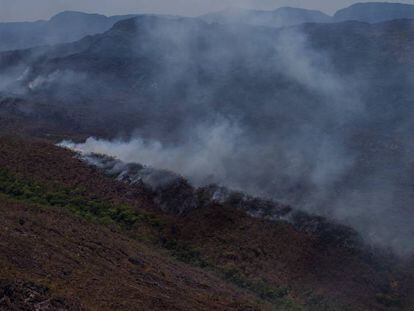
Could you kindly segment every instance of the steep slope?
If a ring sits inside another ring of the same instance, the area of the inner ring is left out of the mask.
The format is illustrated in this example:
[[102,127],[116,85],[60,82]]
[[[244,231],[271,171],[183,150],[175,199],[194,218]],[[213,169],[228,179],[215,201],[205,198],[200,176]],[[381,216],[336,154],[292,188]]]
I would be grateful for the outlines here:
[[[148,214],[144,209],[151,210],[151,204],[146,202],[145,195],[136,187],[129,187],[112,180],[85,166],[70,153],[46,143],[15,139],[2,139],[0,148],[1,188],[0,208],[2,232],[0,243],[1,252],[0,259],[1,265],[0,278],[4,289],[1,307],[18,309],[19,298],[31,309],[57,301],[71,310],[76,308],[124,310],[171,308],[178,310],[224,310],[249,310],[259,307],[253,296],[220,279],[212,273],[175,260],[168,252],[157,247],[158,239],[157,233],[162,225],[154,210]],[[133,216],[124,209],[124,214],[105,221],[98,213],[98,208],[114,209],[122,203],[138,209],[141,221],[135,220],[136,225],[125,227],[127,218]],[[77,192],[82,201],[77,209],[74,194],[63,199],[65,189]],[[25,295],[27,286],[40,289],[46,295],[36,298],[30,290]],[[85,209],[93,200],[95,205],[86,215]],[[29,154],[20,156],[22,143]],[[267,309],[266,304],[259,303],[260,308]],[[28,299],[37,299],[31,306]],[[105,208],[97,202],[107,202]],[[6,183],[11,177],[14,185]],[[41,192],[49,194],[42,197]]]
[[107,17],[103,15],[70,11],[66,11],[53,16],[49,21],[25,22],[0,23],[0,51],[23,49],[36,46],[51,45],[60,43],[76,41],[86,36],[104,32],[111,28],[118,21],[132,17],[132,15],[122,16],[115,16]]
[[[141,184],[130,185],[105,176],[76,158],[72,152],[54,146],[45,141],[1,137],[0,142],[0,220],[3,230],[0,240],[1,284],[13,289],[4,292],[6,297],[25,297],[27,287],[44,292],[33,305],[47,301],[58,301],[69,309],[74,307],[132,310],[138,305],[145,309],[171,308],[179,310],[265,310],[277,307],[281,310],[342,310],[386,310],[390,307],[411,308],[407,305],[405,276],[410,275],[405,267],[398,267],[397,259],[383,255],[353,242],[353,231],[316,217],[302,215],[294,222],[260,220],[247,215],[230,201],[224,204],[214,204],[188,211],[181,215],[162,212],[153,193]],[[165,191],[174,197],[173,188]]]
[[278,27],[282,27],[296,25],[306,23],[326,23],[331,21],[331,17],[319,11],[308,10],[296,8],[283,7],[272,11],[263,11],[233,8],[218,12],[205,14],[205,15],[199,17],[202,19],[210,23],[223,23],[246,24],[259,26]]
[[[307,308],[326,309],[339,309],[345,305],[354,309],[379,309],[383,306],[396,307],[405,305],[407,281],[403,281],[397,267],[400,260],[377,249],[372,249],[363,243],[357,233],[352,229],[333,223],[321,218],[294,211],[291,207],[214,186],[196,189],[192,187],[181,177],[168,172],[159,171],[132,163],[127,164],[101,155],[83,155],[84,160],[109,175],[128,184],[142,184],[153,192],[158,207],[167,212],[183,216],[176,220],[170,238],[179,241],[184,241],[196,249],[203,260],[203,265],[212,265],[218,268],[226,278],[267,298],[273,297],[286,300],[285,304],[301,301]],[[359,274],[360,282],[355,279],[355,271]],[[370,285],[360,283],[370,279]],[[341,294],[338,294],[337,288],[342,288]],[[286,297],[296,298],[289,302]]]
[[[152,250],[142,244],[116,231],[82,221],[60,210],[49,209],[45,210],[35,206],[7,201],[4,197],[0,202],[1,223],[3,230],[0,244],[1,252],[0,260],[2,267],[0,274],[1,280],[24,280],[47,286],[53,294],[65,297],[68,301],[76,299],[78,303],[88,309],[133,310],[137,308],[148,309],[173,308],[177,310],[195,310],[218,309],[222,310],[249,309],[249,300],[253,301],[248,295],[237,292],[234,288],[208,273],[173,260],[166,255]],[[11,301],[10,306],[17,308],[16,304]],[[250,302],[251,309],[255,306]]]
[[335,13],[333,20],[338,22],[339,21],[352,21],[350,20],[372,23],[376,23],[398,19],[410,19],[414,18],[414,5],[398,3],[378,2],[373,2],[371,3],[358,3],[354,4],[349,7],[340,10]]

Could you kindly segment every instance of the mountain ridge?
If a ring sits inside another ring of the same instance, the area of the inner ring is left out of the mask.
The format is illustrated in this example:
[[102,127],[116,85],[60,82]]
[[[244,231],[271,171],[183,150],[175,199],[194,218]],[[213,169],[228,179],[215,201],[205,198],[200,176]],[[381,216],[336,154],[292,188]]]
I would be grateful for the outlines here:
[[314,10],[310,10],[288,7],[284,7],[269,11],[253,10],[234,8],[230,8],[226,10],[213,13],[208,13],[199,17],[207,22],[226,23],[243,23],[252,25],[274,27],[282,27],[295,25],[308,22],[330,22],[330,17],[320,11]]
[[365,3],[357,3],[350,6],[346,8],[339,10],[333,15],[334,21],[355,20],[367,22],[372,23],[377,23],[391,20],[398,19],[414,18],[414,5],[394,2],[369,2]]
[[75,11],[64,11],[53,16],[47,21],[43,20],[32,22],[18,22],[0,23],[0,51],[24,49],[36,46],[49,45],[80,40],[85,36],[103,32],[109,30],[114,24],[120,20],[130,18],[136,15],[114,16],[109,17],[99,14],[86,13]]
[[[243,24],[271,27],[285,27],[308,23],[330,23],[351,20],[374,23],[403,18],[414,18],[414,5],[391,3],[359,3],[337,11],[334,16],[330,16],[320,11],[289,7],[284,7],[269,11],[234,8],[229,8],[222,11],[204,14],[198,18],[210,23]],[[48,20],[41,20],[33,22],[12,22],[0,23],[0,51],[24,49],[36,46],[49,45],[76,41],[86,36],[104,32],[108,30],[118,21],[136,16],[137,14],[108,16],[92,13],[87,13],[76,11],[63,11],[53,16]]]
[[357,21],[371,23],[377,23],[404,18],[414,18],[414,5],[395,2],[361,2],[339,10],[331,16],[317,10],[313,10],[290,7],[283,7],[273,10],[258,10],[238,8],[232,8],[212,13],[208,13],[199,17],[209,22],[228,23],[234,23],[266,26],[271,27],[284,27],[308,23],[331,23],[349,21]]

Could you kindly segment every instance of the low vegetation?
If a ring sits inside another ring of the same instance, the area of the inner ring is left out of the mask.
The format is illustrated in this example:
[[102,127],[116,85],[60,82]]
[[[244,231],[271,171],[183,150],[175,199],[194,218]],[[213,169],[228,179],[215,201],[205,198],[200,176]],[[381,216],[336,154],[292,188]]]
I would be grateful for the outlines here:
[[[270,281],[254,275],[245,273],[241,266],[236,263],[232,264],[223,264],[216,261],[195,244],[182,239],[175,232],[181,228],[175,228],[175,223],[170,223],[169,218],[123,203],[117,204],[81,187],[65,186],[56,183],[38,182],[3,168],[0,168],[0,193],[3,197],[25,203],[34,204],[42,208],[59,208],[64,209],[88,221],[105,225],[116,226],[120,229],[130,233],[133,238],[148,242],[167,251],[174,258],[187,264],[208,270],[225,281],[253,294],[257,299],[258,305],[265,302],[275,306],[276,310],[304,310],[303,305],[306,305],[306,310],[332,310],[332,304],[323,297],[312,293],[301,298],[297,298],[297,291],[285,284],[277,284],[274,279]],[[388,308],[401,308],[402,304],[401,296],[378,294],[376,298],[376,302]]]
[[225,279],[231,282],[241,288],[246,289],[252,292],[259,297],[264,300],[270,301],[283,310],[302,310],[302,308],[295,303],[289,296],[290,290],[287,286],[283,285],[276,286],[267,282],[267,281],[263,279],[259,279],[253,280],[245,276],[240,270],[235,267],[227,267],[220,270]]
[[115,206],[111,204],[92,197],[88,197],[82,189],[69,189],[63,187],[51,190],[35,182],[24,179],[11,173],[4,169],[0,169],[0,192],[12,198],[29,203],[47,206],[66,208],[75,214],[88,220],[106,224],[113,223],[129,229],[140,223],[145,223],[155,227],[161,227],[161,221],[154,216],[144,212],[139,212],[124,204]]
[[153,240],[157,240],[159,245],[170,252],[172,256],[181,261],[189,264],[214,271],[224,279],[243,289],[250,291],[256,295],[261,299],[269,301],[284,307],[284,310],[298,310],[287,296],[289,292],[288,288],[283,286],[279,287],[275,287],[268,284],[263,280],[255,281],[250,280],[236,269],[225,269],[216,267],[202,258],[201,252],[190,245],[179,242],[165,233],[166,227],[162,220],[144,211],[138,211],[125,204],[115,206],[112,204],[87,195],[83,189],[71,189],[60,187],[52,190],[40,184],[11,173],[5,169],[0,169],[0,193],[10,198],[27,203],[34,204],[44,207],[53,207],[64,208],[81,217],[89,221],[97,222],[103,224],[114,224],[120,226],[121,228],[129,230],[140,224],[145,224],[157,229],[159,235]]

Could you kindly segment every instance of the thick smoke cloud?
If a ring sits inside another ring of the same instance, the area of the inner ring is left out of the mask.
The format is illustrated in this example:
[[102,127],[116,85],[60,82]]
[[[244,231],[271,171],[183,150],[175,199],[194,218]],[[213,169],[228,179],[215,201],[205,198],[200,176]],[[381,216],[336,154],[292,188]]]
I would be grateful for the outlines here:
[[[360,198],[361,202],[351,201],[346,207],[347,194],[339,203],[331,201],[335,185],[343,181],[354,167],[357,154],[349,149],[347,127],[365,117],[365,106],[359,95],[357,82],[350,76],[337,74],[328,54],[314,49],[305,35],[297,29],[281,32],[272,44],[272,54],[263,64],[263,47],[253,45],[236,55],[225,41],[204,53],[198,61],[216,66],[207,70],[220,71],[223,81],[233,80],[235,58],[255,74],[270,71],[269,77],[283,79],[310,94],[308,103],[303,103],[303,96],[296,100],[285,96],[251,98],[242,102],[215,110],[210,106],[203,104],[214,102],[222,92],[220,86],[215,84],[202,84],[193,69],[195,58],[192,41],[194,33],[185,26],[172,29],[151,24],[151,33],[156,33],[158,47],[161,52],[160,57],[166,57],[155,74],[153,87],[158,94],[162,92],[166,99],[141,109],[151,120],[145,128],[138,126],[131,139],[118,138],[110,141],[92,137],[82,144],[66,143],[69,147],[86,152],[101,153],[113,156],[127,162],[136,162],[176,172],[183,175],[196,185],[215,183],[238,190],[288,203],[311,212],[330,216],[345,222],[354,223],[361,217],[368,222],[371,217],[368,212],[362,216],[359,211],[367,200]],[[172,132],[166,133],[159,121],[171,118],[170,113],[184,115],[176,120]],[[147,40],[139,40],[136,53],[154,53],[152,44],[146,45]],[[376,235],[377,226],[369,227],[365,223],[358,227],[366,236]],[[180,96],[180,102],[174,102],[175,95],[183,87],[186,92]],[[244,37],[239,31],[230,25],[232,35]],[[262,125],[270,115],[270,124]],[[368,193],[369,199],[376,194]],[[194,24],[196,31],[200,24]]]
[[100,139],[90,138],[83,144],[77,144],[65,142],[61,145],[87,153],[94,153],[110,155],[115,157],[125,162],[129,162],[142,163],[156,168],[165,169],[180,173],[189,178],[194,184],[201,185],[211,182],[217,182],[226,180],[226,159],[230,159],[237,152],[237,145],[241,143],[240,139],[242,135],[240,128],[225,121],[214,124],[196,126],[194,135],[189,141],[182,145],[166,146],[160,141],[145,140],[138,137],[132,139],[128,141],[118,140],[110,142]]
[[[208,24],[196,19],[141,17],[135,21],[120,22],[109,34],[101,36],[90,45],[84,40],[85,50],[76,51],[76,57],[65,58],[67,51],[51,50],[51,61],[42,58],[40,64],[29,66],[30,72],[24,82],[29,96],[48,96],[52,93],[67,107],[74,107],[76,113],[89,108],[87,121],[94,129],[100,121],[110,134],[100,135],[112,139],[90,138],[84,143],[70,145],[83,151],[109,154],[128,162],[138,162],[182,174],[198,185],[216,183],[238,190],[288,203],[297,208],[339,220],[356,228],[369,241],[395,250],[402,254],[414,252],[413,233],[414,213],[410,207],[414,201],[411,195],[414,153],[410,144],[413,131],[409,101],[398,102],[400,110],[389,107],[393,100],[388,94],[391,89],[409,99],[413,83],[408,66],[399,66],[398,59],[390,58],[393,77],[388,77],[383,60],[376,60],[385,48],[362,40],[364,45],[355,47],[351,54],[336,45],[345,42],[345,49],[359,40],[359,28],[357,36],[344,25],[332,37],[325,36],[326,29],[312,26],[308,32],[302,26],[280,30],[257,27]],[[365,32],[371,26],[358,24]],[[339,33],[344,40],[336,40]]]

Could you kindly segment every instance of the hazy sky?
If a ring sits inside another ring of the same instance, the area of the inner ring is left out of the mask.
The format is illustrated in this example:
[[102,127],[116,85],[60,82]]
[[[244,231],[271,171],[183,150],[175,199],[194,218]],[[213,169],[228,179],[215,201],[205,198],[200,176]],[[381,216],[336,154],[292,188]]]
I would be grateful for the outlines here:
[[[133,13],[162,13],[194,16],[211,11],[219,10],[231,6],[246,7],[260,9],[273,9],[282,6],[302,7],[312,9],[318,9],[330,14],[336,10],[347,6],[356,2],[366,2],[370,1],[342,0],[0,0],[0,21],[17,21],[28,20],[47,19],[58,12],[66,10],[75,10],[89,12],[93,12],[111,15]],[[401,2],[414,4],[414,0],[395,0],[392,2]]]

